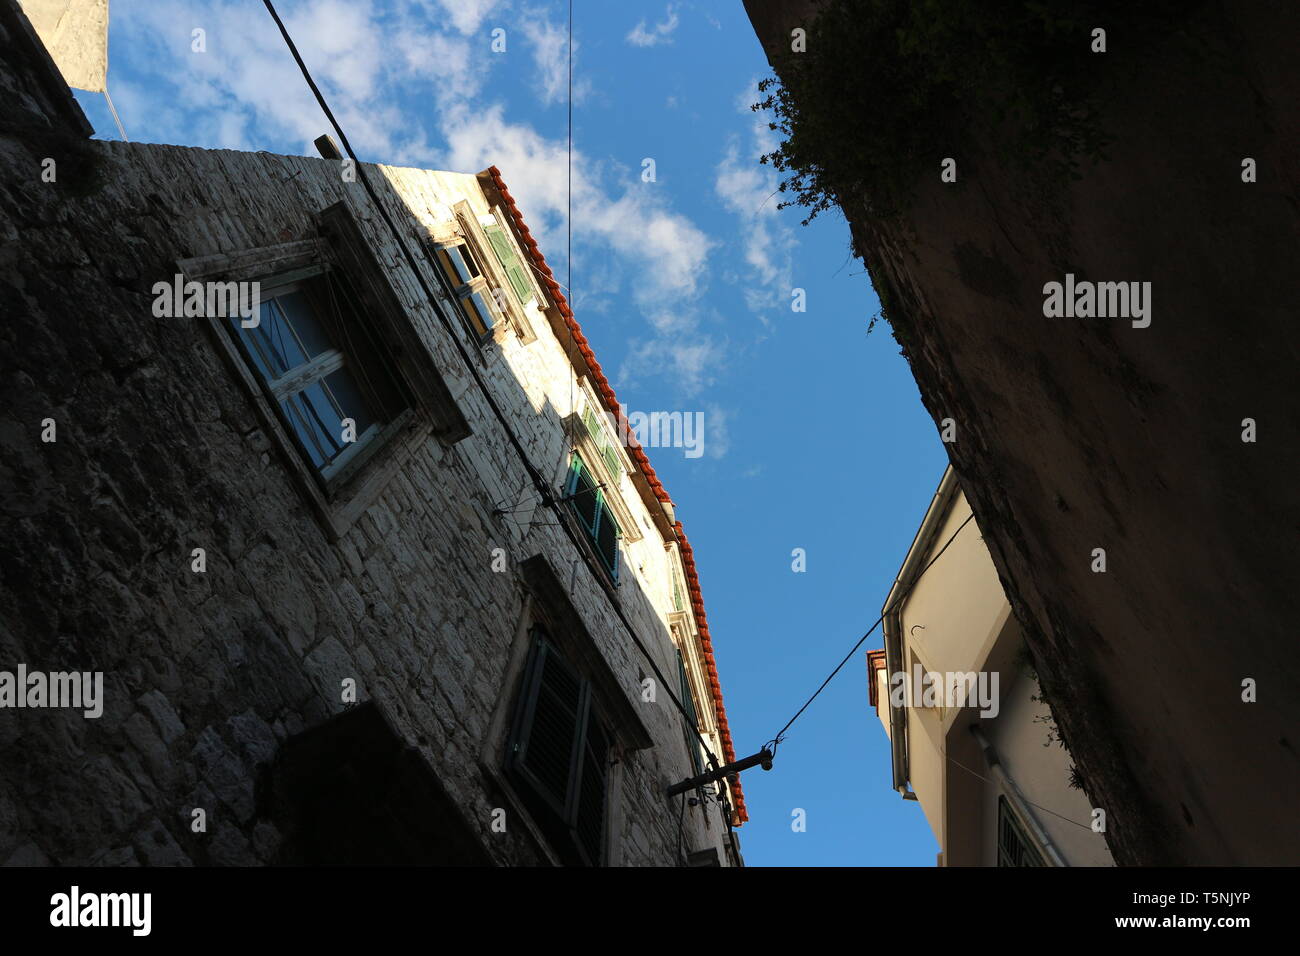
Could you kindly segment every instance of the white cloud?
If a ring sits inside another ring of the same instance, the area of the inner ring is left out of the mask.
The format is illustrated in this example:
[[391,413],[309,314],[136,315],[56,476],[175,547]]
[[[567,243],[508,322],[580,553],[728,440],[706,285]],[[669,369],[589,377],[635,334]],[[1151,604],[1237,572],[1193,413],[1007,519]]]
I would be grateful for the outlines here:
[[[573,154],[573,233],[575,245],[615,251],[623,261],[634,265],[637,274],[629,283],[634,298],[642,308],[654,310],[698,296],[703,289],[708,254],[716,244],[685,216],[670,210],[639,182],[626,184],[621,191],[606,191],[601,182],[603,169],[577,149]],[[462,104],[444,114],[442,132],[450,147],[444,157],[447,168],[473,172],[491,164],[497,165],[551,262],[563,260],[567,186],[566,141],[542,137],[532,126],[507,122],[501,104],[483,108]]]
[[[282,11],[288,28],[359,156],[378,162],[472,172],[498,164],[558,277],[565,277],[567,160],[564,133],[547,138],[529,123],[509,121],[504,103],[483,96],[485,81],[504,58],[493,54],[483,26],[498,2],[439,3],[398,0],[391,6],[370,0],[304,0]],[[129,48],[133,73],[115,86],[128,130],[136,140],[314,155],[312,139],[332,130],[262,6],[240,0],[177,0],[168,4],[120,4],[113,13],[118,49]],[[628,373],[662,376],[692,395],[707,385],[726,358],[722,345],[703,332],[700,302],[709,282],[709,257],[718,244],[684,214],[672,208],[666,192],[611,162],[573,151],[572,203],[575,310],[586,306],[616,315],[629,344]],[[530,48],[542,99],[561,98],[567,78],[567,31],[531,9],[512,21],[510,40]],[[190,52],[190,31],[197,26],[207,30],[207,53]],[[645,319],[627,316],[629,302]],[[676,27],[673,8],[664,34]],[[411,102],[433,105],[416,113]],[[428,137],[447,145],[434,149]]]
[[410,26],[397,29],[392,37],[392,48],[397,54],[406,75],[433,83],[437,101],[441,103],[478,95],[487,76],[487,59],[481,56],[475,57],[469,40],[423,28],[419,21],[406,21]]
[[[788,298],[793,282],[792,247],[797,243],[792,229],[777,217],[778,177],[771,167],[760,164],[759,157],[775,148],[775,139],[760,115],[756,114],[750,130],[748,149],[742,150],[740,139],[733,139],[716,168],[715,191],[726,209],[737,217],[745,275],[736,277],[743,284],[746,304],[767,326],[771,322],[764,313],[775,311]],[[753,81],[737,101],[740,112],[750,113],[749,105],[758,101],[757,83]]]
[[[123,5],[114,12],[121,43],[131,47],[134,60],[156,86],[150,97],[136,96],[136,108],[123,118],[134,138],[142,141],[174,141],[182,133],[187,144],[238,149],[277,148],[312,154],[312,140],[332,130],[264,8],[240,2]],[[427,153],[417,129],[405,121],[391,96],[387,81],[392,70],[407,70],[407,59],[392,60],[385,52],[398,47],[401,30],[389,35],[376,17],[371,0],[311,0],[281,15],[313,75],[355,148],[364,158],[401,162],[401,158]],[[191,30],[205,30],[206,51],[196,52],[191,48]],[[152,100],[160,109],[138,108],[139,99]],[[185,129],[177,130],[176,119],[183,116]]]
[[[531,49],[537,72],[538,96],[547,105],[566,100],[569,77],[568,44],[568,25],[553,23],[542,10],[531,9],[526,11],[520,23],[520,29]],[[583,102],[592,87],[589,80],[576,74],[576,58],[581,46],[575,39],[573,46],[575,62],[575,76],[573,90],[573,100],[575,104]]]
[[629,382],[634,382],[648,376],[667,374],[678,388],[681,397],[688,399],[699,394],[714,382],[716,375],[724,367],[726,355],[723,344],[711,336],[696,331],[686,335],[658,335],[648,339],[637,339],[631,342],[626,356],[619,372],[619,377]]
[[705,432],[706,438],[704,446],[706,456],[715,459],[719,459],[725,456],[730,448],[729,422],[734,415],[715,403],[705,403]]
[[669,4],[666,10],[666,19],[647,29],[647,21],[642,18],[626,37],[627,42],[637,47],[648,47],[672,42],[672,36],[679,24],[676,4]]
[[453,26],[463,35],[475,33],[489,14],[500,5],[499,0],[437,0]]

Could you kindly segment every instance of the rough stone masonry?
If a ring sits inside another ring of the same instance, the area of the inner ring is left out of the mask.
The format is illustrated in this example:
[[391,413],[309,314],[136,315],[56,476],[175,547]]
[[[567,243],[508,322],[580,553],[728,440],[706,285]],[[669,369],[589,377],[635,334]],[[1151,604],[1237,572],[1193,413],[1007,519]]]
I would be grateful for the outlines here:
[[[1050,189],[1028,189],[1025,171],[1006,160],[1008,126],[980,122],[958,158],[955,182],[940,179],[943,150],[921,160],[908,209],[890,220],[871,215],[861,197],[871,184],[836,183],[853,236],[933,419],[955,422],[955,439],[946,446],[1035,660],[1046,695],[1093,805],[1108,811],[1107,838],[1117,863],[1148,865],[1295,864],[1300,857],[1294,798],[1300,791],[1300,666],[1294,633],[1300,598],[1294,583],[1300,515],[1294,477],[1300,465],[1296,388],[1300,226],[1300,93],[1293,48],[1300,25],[1296,4],[1205,4],[1179,8],[1168,34],[1137,45],[1124,24],[1140,20],[1136,5],[1106,4],[1104,22],[1075,22],[1083,51],[1095,26],[1109,27],[1111,53],[1097,55],[1095,75],[1105,77],[1104,57],[1127,56],[1131,72],[1097,92],[1107,156]],[[1149,281],[1160,315],[1134,322],[1044,316],[1044,298],[1067,274],[1089,281]],[[809,56],[817,48],[819,0],[744,0],[755,30],[778,71],[793,28],[805,28]],[[839,83],[854,84],[855,62],[845,58]],[[1106,552],[1106,573],[1093,570],[1094,548]],[[1254,701],[1244,699],[1247,680],[1259,689]],[[897,52],[883,43],[875,62]]]
[[[364,860],[376,840],[417,862],[548,864],[561,857],[500,769],[530,627],[542,613],[567,624],[579,666],[592,674],[618,743],[612,750],[604,861],[616,865],[676,865],[690,853],[728,862],[728,835],[716,799],[681,810],[663,791],[693,773],[685,723],[665,693],[645,695],[651,669],[613,613],[619,606],[662,673],[677,679],[676,646],[697,683],[703,654],[695,612],[673,599],[683,562],[671,520],[632,467],[618,483],[630,518],[618,588],[601,579],[544,507],[521,508],[536,497],[509,441],[365,194],[324,159],[98,141],[8,0],[0,5],[0,312],[0,668],[103,673],[102,716],[92,720],[71,709],[0,710],[0,863],[146,865],[330,862],[304,833],[326,829],[349,860]],[[150,289],[175,275],[178,261],[319,240],[321,210],[343,204],[446,389],[441,406],[464,421],[459,435],[417,428],[368,486],[364,507],[332,524],[323,520],[204,320],[154,315]],[[533,342],[512,336],[475,351],[488,387],[532,460],[558,486],[572,440],[563,423],[575,369],[544,308],[533,309]],[[485,192],[476,176],[369,167],[391,213],[413,234],[467,196],[486,214]],[[710,745],[720,756],[721,719],[705,690],[699,697]],[[344,835],[358,829],[374,838],[352,847]],[[44,159],[55,160],[56,180],[43,181]],[[356,703],[339,691],[352,680]],[[312,802],[323,785],[332,800]]]

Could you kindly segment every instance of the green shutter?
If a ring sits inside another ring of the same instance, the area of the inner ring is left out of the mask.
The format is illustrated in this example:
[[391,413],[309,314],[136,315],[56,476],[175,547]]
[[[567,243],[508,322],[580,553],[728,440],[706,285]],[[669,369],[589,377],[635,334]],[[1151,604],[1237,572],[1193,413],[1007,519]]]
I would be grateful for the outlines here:
[[679,581],[674,573],[673,588],[674,609],[679,612],[683,610],[683,597]]
[[533,297],[530,282],[513,244],[500,226],[490,226],[485,228],[485,232],[502,267],[505,271],[516,295],[523,304]]
[[620,553],[619,544],[621,532],[612,512],[601,492],[600,499],[599,521],[594,538],[600,556],[616,581],[618,577]]
[[621,536],[621,530],[602,492],[579,456],[575,455],[566,486],[566,497],[587,534],[595,546],[602,561],[614,580],[618,579],[620,560],[619,540]]
[[621,464],[617,449],[611,444],[607,444],[603,450],[603,457],[612,477],[617,478],[621,471]]
[[602,434],[598,419],[593,409],[588,405],[584,412],[583,419],[587,429],[594,443],[599,447],[601,443]]
[[526,303],[533,298],[533,289],[523,266],[517,262],[506,268],[508,277],[521,303]]
[[594,480],[580,458],[575,455],[569,494],[573,506],[580,520],[588,534],[595,539],[601,504],[599,493]]

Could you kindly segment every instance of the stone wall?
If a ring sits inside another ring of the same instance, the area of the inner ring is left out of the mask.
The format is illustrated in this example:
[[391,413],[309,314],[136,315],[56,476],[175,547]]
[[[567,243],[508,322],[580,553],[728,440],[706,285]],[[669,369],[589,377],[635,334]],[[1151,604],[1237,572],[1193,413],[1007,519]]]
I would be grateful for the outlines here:
[[[493,807],[517,818],[489,758],[502,743],[492,718],[513,695],[507,672],[530,598],[519,563],[539,553],[563,576],[574,606],[655,744],[619,761],[614,863],[672,865],[678,857],[678,807],[662,791],[691,772],[680,718],[662,693],[655,704],[640,703],[640,681],[650,672],[616,619],[610,598],[544,507],[522,518],[493,512],[531,496],[526,473],[359,183],[343,182],[338,164],[319,159],[36,136],[8,125],[0,136],[0,406],[0,669],[103,671],[106,706],[97,720],[69,710],[0,710],[0,863],[255,864],[280,860],[283,835],[268,816],[265,780],[285,741],[345,711],[339,684],[349,676],[429,765],[472,831],[499,864],[547,862],[528,826],[490,831]],[[151,287],[176,273],[175,260],[283,243],[315,235],[319,210],[346,201],[433,355],[472,435],[452,445],[431,437],[414,450],[357,521],[335,542],[310,507],[201,319],[154,318]],[[485,366],[488,383],[534,463],[549,478],[560,474],[569,449],[560,424],[573,373],[547,323],[539,318],[536,343],[506,342]],[[646,535],[630,551],[616,599],[666,675],[677,672],[668,630],[672,555],[635,494],[628,494]],[[370,176],[399,222],[408,224],[474,178],[371,166]],[[682,844],[687,851],[720,845],[726,836],[716,807],[687,810]],[[0,86],[20,88],[28,68],[5,48]],[[29,97],[31,118],[68,131],[70,124]],[[206,809],[207,833],[192,832],[192,809]],[[57,182],[43,182],[41,160],[56,158]],[[207,572],[191,571],[193,548],[206,549]],[[497,546],[510,556],[504,574],[490,568]],[[45,419],[56,422],[57,441],[40,440]]]
[[[957,425],[950,455],[1036,661],[1043,686],[1093,805],[1108,811],[1108,841],[1122,864],[1295,864],[1300,858],[1293,799],[1300,790],[1300,674],[1293,623],[1300,614],[1300,593],[1293,585],[1300,514],[1293,483],[1300,461],[1296,395],[1300,144],[1300,89],[1292,51],[1300,20],[1295,4],[1200,4],[1167,39],[1134,51],[1130,37],[1110,22],[1109,47],[1135,64],[1132,77],[1103,91],[1101,119],[1110,141],[1106,160],[1045,192],[1009,160],[991,121],[957,160],[957,182],[940,181],[942,151],[917,172],[914,202],[898,221],[874,220],[856,200],[843,209],[930,413]],[[1125,319],[1045,318],[1044,285],[1068,274],[1087,280],[1152,283],[1151,325],[1138,329]],[[745,0],[766,49],[787,49],[791,26],[809,26],[809,50],[817,41],[808,0]],[[1243,182],[1243,159],[1257,163],[1257,182]],[[1242,701],[1246,679],[1258,682],[1257,702]],[[1243,442],[1243,421],[1257,422],[1257,442]],[[1106,551],[1106,573],[1093,572],[1093,550]]]

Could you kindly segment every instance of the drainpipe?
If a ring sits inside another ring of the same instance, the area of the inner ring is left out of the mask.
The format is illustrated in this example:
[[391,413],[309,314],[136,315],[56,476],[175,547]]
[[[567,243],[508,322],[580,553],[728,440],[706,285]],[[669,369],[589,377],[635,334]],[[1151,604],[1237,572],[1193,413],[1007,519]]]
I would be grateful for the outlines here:
[[972,723],[969,730],[982,749],[989,768],[1002,785],[1017,814],[1027,826],[1034,841],[1054,866],[1064,867],[1068,865],[1057,850],[1046,832],[1039,823],[1033,814],[1021,791],[1002,765],[996,750],[984,734],[977,723]]

